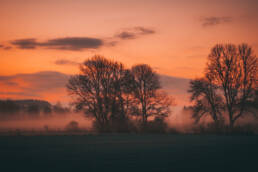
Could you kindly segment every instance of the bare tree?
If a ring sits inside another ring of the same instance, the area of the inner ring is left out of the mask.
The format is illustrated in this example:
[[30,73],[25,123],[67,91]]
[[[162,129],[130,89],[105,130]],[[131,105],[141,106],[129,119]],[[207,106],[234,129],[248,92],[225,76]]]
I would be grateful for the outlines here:
[[153,70],[151,67],[145,64],[141,64],[132,67],[131,71],[134,78],[134,84],[133,93],[136,101],[138,105],[136,111],[135,110],[136,114],[137,115],[141,116],[143,126],[147,125],[148,117],[152,116],[157,117],[157,116],[164,117],[168,116],[170,112],[170,107],[172,104],[172,99],[165,93],[160,91],[160,87],[161,88],[158,76]]
[[206,79],[202,78],[201,79],[197,79],[193,80],[190,81],[190,89],[187,91],[192,94],[190,100],[195,104],[190,107],[193,111],[193,115],[192,115],[195,120],[196,124],[202,118],[206,116],[210,116],[213,120],[217,126],[222,123],[223,119],[222,115],[223,107],[222,98],[217,92],[218,87],[217,86],[212,84],[210,78]]
[[112,61],[100,56],[94,56],[94,57],[85,61],[80,67],[81,75],[76,75],[71,77],[67,85],[68,92],[75,98],[74,104],[78,110],[83,110],[87,116],[94,117],[96,121],[97,125],[101,131],[106,131],[114,120],[122,120],[126,118],[126,114],[127,108],[126,104],[127,102],[125,98],[129,91],[130,84],[129,79],[130,72],[124,69],[124,66],[120,63]]
[[221,88],[223,95],[224,102],[227,113],[229,120],[230,128],[233,128],[235,121],[244,115],[248,108],[247,103],[254,93],[255,87],[257,87],[257,69],[258,63],[257,58],[254,54],[251,47],[246,44],[242,44],[238,46],[231,44],[227,44],[225,45],[217,45],[213,47],[210,54],[208,58],[208,62],[206,72],[206,76],[209,76],[213,84]]

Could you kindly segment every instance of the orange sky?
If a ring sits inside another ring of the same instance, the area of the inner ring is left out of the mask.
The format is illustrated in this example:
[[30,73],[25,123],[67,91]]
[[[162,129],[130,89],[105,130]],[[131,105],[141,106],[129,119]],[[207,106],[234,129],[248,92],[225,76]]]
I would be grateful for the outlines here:
[[[1,24],[0,31],[0,98],[42,98],[53,102],[63,99],[62,95],[66,93],[64,87],[50,87],[53,89],[38,90],[37,95],[24,96],[24,89],[29,89],[32,81],[20,76],[23,72],[30,75],[45,71],[53,71],[68,74],[78,73],[78,63],[95,54],[99,54],[125,63],[127,67],[139,63],[148,63],[160,74],[182,78],[193,78],[201,76],[203,71],[210,48],[217,43],[240,43],[245,42],[253,46],[256,53],[258,49],[258,39],[257,35],[258,25],[258,1],[252,0],[150,0],[75,0],[0,0],[0,20]],[[13,43],[22,39],[36,39],[32,43],[34,47],[21,47],[24,43]],[[78,43],[72,42],[70,38],[82,38],[86,40],[78,49]],[[94,47],[88,38],[96,39],[102,42]],[[4,80],[4,76],[12,77]],[[7,82],[13,81],[12,85]]]

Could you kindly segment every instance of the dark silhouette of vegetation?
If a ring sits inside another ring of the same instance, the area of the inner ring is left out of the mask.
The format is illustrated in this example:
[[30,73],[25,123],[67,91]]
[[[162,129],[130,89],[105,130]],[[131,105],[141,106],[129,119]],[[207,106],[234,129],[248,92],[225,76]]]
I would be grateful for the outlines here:
[[79,125],[80,124],[76,121],[72,121],[68,123],[65,128],[67,131],[75,132],[80,130]]
[[155,117],[154,120],[151,121],[144,126],[145,128],[144,127],[144,132],[155,133],[168,133],[170,132],[167,124],[164,117]]
[[140,64],[142,65],[137,65],[132,67],[131,72],[133,76],[134,80],[133,84],[134,86],[132,92],[137,105],[136,107],[135,105],[136,110],[134,114],[132,115],[137,115],[141,117],[142,125],[143,127],[147,125],[148,119],[149,117],[162,118],[167,117],[170,112],[170,107],[172,104],[172,99],[165,93],[160,90],[161,87],[160,82],[158,76],[153,70],[151,67],[145,64]]
[[192,118],[193,117],[194,118],[196,123],[198,123],[202,117],[209,115],[217,126],[222,123],[223,123],[223,119],[222,115],[223,107],[222,98],[219,94],[215,93],[218,88],[217,86],[212,84],[210,78],[206,79],[200,78],[202,79],[198,79],[192,80],[190,82],[190,89],[187,91],[192,94],[190,100],[195,103],[194,104],[191,108],[193,112]]
[[157,76],[149,66],[145,65],[138,65],[133,67],[132,70],[125,69],[124,65],[118,62],[112,61],[100,56],[95,56],[87,60],[80,66],[80,74],[71,77],[67,85],[68,93],[74,97],[73,105],[75,105],[76,109],[84,111],[85,115],[89,117],[93,117],[95,121],[94,126],[101,132],[106,132],[115,131],[117,132],[129,130],[130,120],[130,116],[142,116],[142,125],[146,125],[148,116],[160,116],[164,117],[168,116],[170,112],[169,109],[171,102],[169,98],[165,93],[160,91],[160,84]]
[[13,114],[15,113],[21,110],[19,109],[21,108],[18,104],[13,101],[9,100],[0,100],[0,114],[3,114],[0,116]]
[[233,129],[235,122],[241,117],[243,117],[249,114],[251,109],[257,112],[257,75],[258,63],[257,58],[254,54],[252,48],[246,44],[237,45],[229,44],[222,45],[218,44],[212,48],[211,52],[208,57],[207,67],[205,71],[205,77],[199,80],[194,80],[190,82],[191,86],[189,91],[192,95],[190,99],[196,103],[192,106],[194,114],[198,121],[206,113],[210,115],[216,123],[223,112],[228,118],[229,124],[229,128]]
[[127,71],[121,63],[110,61],[100,56],[96,56],[91,59],[87,60],[80,66],[81,74],[71,77],[67,86],[68,90],[70,94],[75,96],[74,104],[77,110],[83,110],[87,116],[93,117],[96,121],[99,130],[104,132],[109,130],[110,126],[114,123],[118,121],[124,122],[127,117],[127,107],[128,107],[125,96],[126,97],[128,92],[126,78],[129,72]]
[[0,119],[6,119],[19,118],[30,117],[37,118],[41,116],[48,117],[46,116],[51,116],[52,113],[62,113],[62,114],[70,112],[70,109],[66,107],[63,107],[59,104],[55,105],[51,105],[49,102],[40,100],[0,100]]

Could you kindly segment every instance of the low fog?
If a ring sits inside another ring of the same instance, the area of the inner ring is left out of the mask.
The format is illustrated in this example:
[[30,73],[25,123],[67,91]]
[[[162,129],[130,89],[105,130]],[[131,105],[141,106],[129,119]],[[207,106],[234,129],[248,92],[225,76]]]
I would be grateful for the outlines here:
[[[77,113],[73,112],[71,113],[63,114],[53,113],[49,116],[45,117],[43,116],[35,118],[36,117],[29,117],[27,116],[22,119],[20,118],[13,118],[2,120],[0,120],[0,134],[5,135],[30,134],[28,135],[49,134],[79,134],[96,133],[92,127],[93,120],[85,117],[84,113]],[[177,133],[187,134],[200,133],[201,127],[211,124],[211,119],[207,118],[203,120],[196,124],[194,120],[191,116],[191,113],[182,109],[178,109],[180,110],[174,112],[171,116],[168,117],[166,121],[168,128],[168,132]],[[238,123],[239,126],[243,126],[247,129],[251,129],[246,127],[252,127],[258,126],[257,121],[252,117],[250,117],[245,119],[241,119]],[[256,127],[254,132],[257,132],[257,127]]]
[[13,130],[20,129],[18,130],[37,131],[47,131],[45,130],[52,131],[50,130],[57,131],[61,131],[66,130],[69,123],[73,121],[77,122],[80,129],[89,129],[91,126],[91,120],[84,117],[82,113],[70,113],[68,114],[50,114],[52,115],[48,117],[44,117],[32,118],[34,117],[29,118],[29,117],[22,119],[9,119],[1,120],[0,123],[0,129],[3,130]]
[[[83,112],[74,112],[70,107],[64,107],[60,104],[52,105],[45,101],[31,100],[13,101],[8,100],[0,102],[0,134],[5,135],[11,135],[28,134],[32,135],[45,134],[81,134],[94,133],[98,132],[94,128],[93,119],[87,118]],[[158,129],[161,125],[166,126],[161,132],[171,133],[192,134],[196,133],[215,132],[212,123],[212,119],[208,116],[201,119],[197,124],[192,116],[192,111],[183,107],[177,106],[172,108],[172,113],[169,117],[165,119],[165,125],[161,123],[154,124],[153,127]],[[245,132],[252,131],[258,134],[257,120],[252,115],[241,119],[237,122],[237,126],[242,127],[240,130]],[[129,121],[131,124],[130,132],[140,132],[137,129],[137,120],[133,119]],[[228,123],[227,118],[225,115],[225,123]]]

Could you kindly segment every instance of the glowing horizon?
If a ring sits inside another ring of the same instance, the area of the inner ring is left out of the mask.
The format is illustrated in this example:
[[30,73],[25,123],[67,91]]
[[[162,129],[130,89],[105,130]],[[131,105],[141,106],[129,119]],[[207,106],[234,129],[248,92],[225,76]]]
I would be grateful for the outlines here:
[[[147,63],[156,70],[159,74],[174,77],[191,79],[201,76],[206,63],[206,59],[211,47],[218,43],[232,43],[237,44],[245,42],[252,46],[256,54],[258,49],[258,39],[256,35],[258,27],[258,2],[251,0],[233,0],[219,1],[212,0],[208,1],[202,0],[195,1],[185,0],[181,1],[177,0],[170,1],[166,0],[157,1],[153,0],[147,2],[133,0],[127,1],[109,0],[85,1],[79,0],[75,2],[70,0],[60,1],[41,0],[37,1],[29,0],[0,0],[0,7],[1,24],[0,33],[0,61],[1,67],[0,74],[1,78],[8,76],[13,78],[11,84],[4,80],[0,80],[1,93],[0,98],[25,98],[23,88],[29,89],[33,82],[26,82],[17,76],[24,74],[36,76],[38,72],[51,71],[63,73],[68,75],[78,73],[78,64],[90,57],[97,54],[122,62],[129,68],[134,64]],[[54,102],[65,99],[65,85],[63,88],[59,86],[49,90],[45,89],[38,95],[29,97],[42,99]]]

